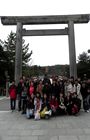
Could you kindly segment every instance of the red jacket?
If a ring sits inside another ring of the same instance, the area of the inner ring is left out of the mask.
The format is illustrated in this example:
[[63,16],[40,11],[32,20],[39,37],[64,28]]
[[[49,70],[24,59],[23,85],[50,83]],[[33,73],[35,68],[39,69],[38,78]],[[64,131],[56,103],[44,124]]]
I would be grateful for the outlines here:
[[55,99],[51,99],[50,103],[50,107],[52,107],[52,105],[57,109],[59,106],[58,101]]
[[29,93],[30,95],[34,94],[34,86],[30,86],[29,89]]
[[16,99],[17,95],[16,97],[16,86],[15,85],[11,85],[9,89],[9,94],[11,99]]

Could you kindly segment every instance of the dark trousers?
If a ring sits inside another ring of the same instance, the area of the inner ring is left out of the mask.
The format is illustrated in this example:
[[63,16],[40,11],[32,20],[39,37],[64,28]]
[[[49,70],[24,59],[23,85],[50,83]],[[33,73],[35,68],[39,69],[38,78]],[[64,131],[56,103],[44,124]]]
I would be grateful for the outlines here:
[[21,95],[18,95],[18,110],[21,111],[21,104],[22,98],[21,100]]
[[66,110],[61,108],[58,108],[57,111],[57,115],[65,115],[66,114]]
[[15,110],[16,106],[16,99],[10,99],[10,106],[11,110]]
[[27,102],[26,98],[23,98],[22,101],[22,109],[23,113],[26,113],[27,103]]
[[67,113],[70,115],[72,115],[72,105],[70,103],[66,108]]
[[89,105],[87,101],[87,96],[84,100],[83,98],[83,107],[85,111],[89,110],[90,106],[89,108]]

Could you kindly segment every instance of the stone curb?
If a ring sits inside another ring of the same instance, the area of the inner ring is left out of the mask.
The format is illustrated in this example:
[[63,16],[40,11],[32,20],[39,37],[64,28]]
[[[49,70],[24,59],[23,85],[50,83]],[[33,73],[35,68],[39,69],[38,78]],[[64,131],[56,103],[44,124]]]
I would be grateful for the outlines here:
[[0,100],[6,99],[10,99],[11,98],[4,96],[6,97],[0,97]]

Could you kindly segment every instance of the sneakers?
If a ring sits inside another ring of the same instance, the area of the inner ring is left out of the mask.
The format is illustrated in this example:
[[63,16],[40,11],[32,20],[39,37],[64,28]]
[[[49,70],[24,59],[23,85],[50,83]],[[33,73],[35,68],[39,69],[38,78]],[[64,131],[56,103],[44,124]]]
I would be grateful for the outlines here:
[[89,113],[89,110],[85,110],[85,112]]

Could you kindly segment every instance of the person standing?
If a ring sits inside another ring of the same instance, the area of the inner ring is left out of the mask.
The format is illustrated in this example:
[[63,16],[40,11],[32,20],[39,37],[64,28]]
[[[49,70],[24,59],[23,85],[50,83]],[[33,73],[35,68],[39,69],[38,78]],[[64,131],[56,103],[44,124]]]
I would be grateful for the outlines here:
[[10,101],[10,107],[12,111],[16,109],[16,96],[17,98],[16,91],[16,86],[14,80],[9,88]]
[[32,81],[30,81],[29,92],[29,96],[30,96],[35,93],[35,91],[34,82]]
[[75,83],[75,92],[77,96],[78,104],[79,102],[78,106],[79,110],[81,109],[82,97],[81,90],[81,86],[76,78]]
[[32,117],[34,117],[34,108],[35,110],[34,101],[34,94],[30,95],[32,96],[28,96],[27,101],[26,116],[28,119]]
[[43,87],[42,81],[41,79],[37,85],[36,93],[37,92],[39,92],[42,99],[43,97],[43,91],[42,93]]
[[22,105],[22,114],[26,114],[27,102],[27,89],[24,85],[23,90],[21,95]]
[[21,77],[20,80],[18,84],[17,89],[18,101],[18,111],[21,111],[21,104],[22,98],[21,97],[24,86],[23,79]]
[[90,110],[90,79],[88,79],[87,82],[87,95],[88,93],[87,100],[88,106],[89,108],[88,113]]

